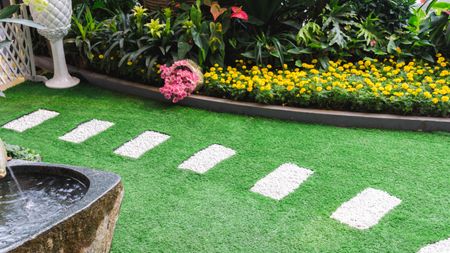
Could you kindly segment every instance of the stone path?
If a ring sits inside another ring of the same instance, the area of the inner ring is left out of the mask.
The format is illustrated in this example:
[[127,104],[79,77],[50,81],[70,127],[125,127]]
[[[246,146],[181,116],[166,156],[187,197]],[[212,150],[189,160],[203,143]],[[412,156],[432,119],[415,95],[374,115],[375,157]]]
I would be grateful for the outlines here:
[[288,164],[281,165],[281,166],[262,179],[257,182],[251,189],[252,192],[258,193],[267,197],[277,200],[281,200],[289,194],[293,192],[305,181],[313,174],[313,171],[307,169],[301,168],[294,164]]
[[220,145],[214,144],[205,149],[200,151],[179,166],[180,169],[190,170],[198,173],[203,174],[214,167],[221,162],[234,156],[236,153],[235,151],[229,148]]
[[[330,217],[353,228],[362,230],[371,228],[380,222],[385,215],[401,204],[401,200],[381,190],[371,188],[367,188],[348,201],[342,204]],[[297,189],[315,173],[311,170],[289,163],[285,163],[264,177],[253,186],[250,191],[275,200],[282,200]],[[218,144],[214,144],[196,153],[180,165],[179,169],[192,171],[196,173],[203,174],[222,162],[236,155],[236,151]],[[135,138],[127,142],[113,152],[118,155],[129,158],[137,159],[172,137],[153,131],[146,131]],[[113,126],[112,122],[93,119],[80,125],[60,138],[61,140],[76,143],[81,143],[105,131]],[[3,128],[19,132],[23,132],[39,125],[59,115],[58,112],[41,109],[5,124]],[[424,247],[417,253],[450,253],[450,238]]]
[[420,250],[418,253],[450,253],[450,238],[446,240],[445,240],[429,245],[426,246],[421,249]]
[[349,201],[341,205],[330,217],[354,228],[361,229],[368,229],[379,223],[380,220],[390,211],[400,204],[401,200],[395,197],[394,197],[383,191],[371,188],[367,188]]
[[120,155],[126,157],[137,159],[139,158],[147,152],[166,141],[170,138],[170,136],[156,132],[150,131],[146,131],[134,139],[126,143],[118,149],[114,151],[115,154]]
[[84,142],[89,139],[105,131],[114,125],[115,124],[110,122],[94,119],[92,120],[81,124],[73,130],[58,139],[66,141],[79,144]]
[[43,123],[48,120],[53,118],[59,115],[59,113],[52,111],[41,109],[24,116],[23,116],[4,125],[3,128],[8,129],[19,132],[23,132],[27,130],[37,126]]

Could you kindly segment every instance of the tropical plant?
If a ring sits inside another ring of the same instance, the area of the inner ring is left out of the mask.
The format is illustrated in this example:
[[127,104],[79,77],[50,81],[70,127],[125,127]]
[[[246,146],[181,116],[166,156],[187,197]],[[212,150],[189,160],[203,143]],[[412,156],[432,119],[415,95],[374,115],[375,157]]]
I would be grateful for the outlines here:
[[72,3],[74,12],[79,12],[80,9],[84,9],[88,6],[90,8],[97,18],[102,19],[108,18],[114,16],[115,13],[122,11],[126,13],[130,11],[138,2],[135,0],[74,0]]
[[76,52],[71,54],[71,62],[77,62],[79,65],[86,66],[88,62],[94,57],[94,52],[93,52],[97,45],[101,43],[100,41],[96,40],[100,34],[100,32],[103,28],[103,23],[95,19],[89,7],[86,6],[83,11],[76,14],[72,16],[73,25],[69,35],[65,42],[68,46],[77,49],[75,50],[69,50],[69,52]]
[[420,21],[420,31],[419,31],[422,35],[429,36],[430,40],[436,48],[440,51],[445,53],[450,54],[450,3],[444,2],[439,2],[436,0],[425,1],[425,4],[429,4],[425,10],[421,8],[415,11],[416,15],[412,17],[414,23]]

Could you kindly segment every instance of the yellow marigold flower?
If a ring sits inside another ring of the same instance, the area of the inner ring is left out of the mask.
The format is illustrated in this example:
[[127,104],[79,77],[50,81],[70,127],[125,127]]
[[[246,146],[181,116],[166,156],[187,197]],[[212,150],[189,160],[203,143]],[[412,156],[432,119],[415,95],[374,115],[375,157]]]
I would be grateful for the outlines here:
[[444,96],[440,99],[444,102],[448,102],[449,101],[449,97],[448,96]]
[[315,89],[319,92],[320,92],[324,89],[322,87],[318,87]]
[[437,98],[433,98],[432,101],[432,103],[437,104],[439,101],[439,99]]

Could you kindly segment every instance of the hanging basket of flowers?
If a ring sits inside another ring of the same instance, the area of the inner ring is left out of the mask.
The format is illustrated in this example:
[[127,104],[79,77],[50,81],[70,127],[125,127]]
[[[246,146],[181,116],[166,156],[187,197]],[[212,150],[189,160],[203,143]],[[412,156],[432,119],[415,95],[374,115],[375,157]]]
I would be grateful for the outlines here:
[[168,7],[169,6],[173,6],[178,2],[183,2],[187,4],[194,4],[195,0],[176,1],[174,0],[144,0],[143,3],[144,7],[149,9],[150,10],[156,10],[162,8]]
[[163,64],[160,68],[161,72],[161,77],[164,81],[164,86],[160,90],[166,99],[170,100],[174,103],[177,103],[201,88],[204,81],[204,77],[200,67],[194,62],[190,60],[181,60],[174,63],[170,67]]

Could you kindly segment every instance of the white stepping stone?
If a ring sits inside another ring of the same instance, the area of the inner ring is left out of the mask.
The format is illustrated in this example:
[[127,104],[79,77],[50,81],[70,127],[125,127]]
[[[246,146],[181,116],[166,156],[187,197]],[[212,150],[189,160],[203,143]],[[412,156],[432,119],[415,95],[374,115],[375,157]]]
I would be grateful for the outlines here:
[[146,131],[134,139],[126,143],[118,149],[114,151],[115,154],[126,157],[137,159],[143,155],[150,150],[161,144],[166,141],[170,138],[170,136],[156,132],[150,131]]
[[418,253],[450,253],[450,238],[446,240],[445,240],[432,244],[426,246],[421,249],[420,250]]
[[220,145],[214,144],[203,150],[197,153],[179,166],[180,169],[190,170],[201,174],[205,173],[212,168],[221,162],[235,155],[236,151],[226,147]]
[[364,229],[368,229],[375,225],[389,212],[401,203],[401,200],[383,191],[371,188],[367,188],[349,201],[341,205],[330,217],[334,219],[357,229],[363,230]]
[[83,123],[76,128],[70,132],[59,138],[61,140],[78,144],[83,142],[94,136],[95,136],[105,131],[114,125],[114,123],[109,122],[95,119],[91,120],[91,121]]
[[311,176],[314,172],[308,169],[298,167],[297,165],[288,163],[282,165],[262,179],[257,182],[251,189],[251,191],[276,200],[280,200],[296,190],[299,186]]
[[27,130],[37,126],[48,120],[53,118],[59,115],[59,113],[57,112],[41,109],[27,115],[23,116],[4,125],[3,128],[8,129],[19,132],[23,132]]

